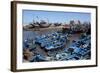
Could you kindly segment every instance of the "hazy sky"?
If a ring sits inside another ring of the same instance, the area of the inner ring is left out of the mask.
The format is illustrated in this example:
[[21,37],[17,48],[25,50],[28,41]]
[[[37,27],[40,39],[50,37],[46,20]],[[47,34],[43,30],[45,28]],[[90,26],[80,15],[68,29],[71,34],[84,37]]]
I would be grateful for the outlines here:
[[58,11],[60,12],[52,11],[42,11],[28,10],[23,10],[23,22],[22,20],[23,24],[28,24],[32,22],[33,20],[33,19],[37,21],[44,20],[48,21],[47,20],[48,18],[49,22],[55,23],[53,22],[58,22],[65,23],[63,22],[69,23],[70,20],[80,20],[82,22],[88,21],[86,22],[91,21],[91,14],[90,13],[86,13],[72,12],[64,12]]

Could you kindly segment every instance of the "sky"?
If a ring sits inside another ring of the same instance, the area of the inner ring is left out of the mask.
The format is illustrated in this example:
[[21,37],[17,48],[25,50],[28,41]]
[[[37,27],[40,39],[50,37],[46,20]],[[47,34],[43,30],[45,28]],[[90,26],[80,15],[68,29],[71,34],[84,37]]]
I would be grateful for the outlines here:
[[69,23],[70,20],[79,20],[83,23],[84,22],[90,22],[91,20],[91,14],[90,13],[86,13],[74,12],[68,12],[54,11],[43,11],[29,10],[23,10],[22,17],[22,21],[23,19],[22,23],[25,25],[30,24],[28,23],[32,23],[33,19],[36,21],[44,20],[46,21],[50,20],[48,21],[52,23],[58,22],[63,23]]

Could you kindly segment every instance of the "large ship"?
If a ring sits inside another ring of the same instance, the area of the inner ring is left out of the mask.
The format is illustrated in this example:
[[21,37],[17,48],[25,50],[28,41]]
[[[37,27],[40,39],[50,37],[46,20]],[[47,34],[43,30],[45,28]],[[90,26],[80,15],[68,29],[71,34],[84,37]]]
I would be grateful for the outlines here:
[[[51,23],[49,23],[49,20],[45,21],[45,20],[40,20],[40,21],[33,20],[33,22],[29,24],[30,25],[32,26],[32,28],[35,28],[36,27],[36,28],[39,27],[39,28],[48,28],[51,25]],[[37,17],[38,18],[38,17]],[[39,19],[38,20],[39,20]]]

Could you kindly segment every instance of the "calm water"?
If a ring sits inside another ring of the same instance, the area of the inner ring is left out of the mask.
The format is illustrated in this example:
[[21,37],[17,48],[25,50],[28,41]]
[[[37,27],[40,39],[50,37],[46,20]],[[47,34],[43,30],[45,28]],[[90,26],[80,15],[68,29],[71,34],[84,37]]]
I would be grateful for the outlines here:
[[23,33],[23,40],[30,39],[34,39],[36,36],[37,35],[36,32],[30,31],[28,31],[24,30]]
[[48,34],[56,31],[57,30],[53,31],[52,30],[48,31],[50,30],[42,31],[29,31],[23,30],[23,40],[28,39],[33,39],[37,36],[40,36],[44,34]]

